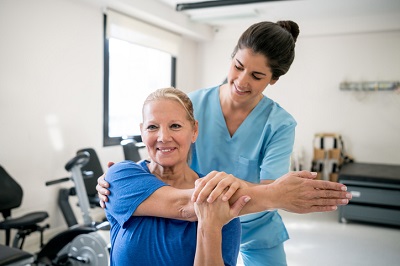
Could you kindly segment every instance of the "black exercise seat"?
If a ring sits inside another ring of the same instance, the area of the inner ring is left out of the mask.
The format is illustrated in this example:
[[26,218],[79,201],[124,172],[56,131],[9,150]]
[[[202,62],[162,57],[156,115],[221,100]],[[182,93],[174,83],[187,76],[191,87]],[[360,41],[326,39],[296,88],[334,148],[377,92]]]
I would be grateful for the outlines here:
[[4,168],[0,166],[0,187],[1,191],[0,204],[0,213],[2,213],[4,220],[0,222],[0,230],[5,230],[6,237],[5,245],[10,246],[10,238],[11,230],[14,229],[18,230],[14,238],[12,247],[21,249],[24,243],[25,237],[29,235],[33,232],[40,232],[41,241],[39,245],[43,246],[43,231],[50,226],[46,225],[42,226],[37,223],[43,222],[48,217],[48,213],[44,211],[32,212],[17,218],[11,217],[11,210],[21,206],[23,194],[22,188],[5,170]]
[[3,245],[0,244],[0,265],[8,266],[25,265],[31,265],[34,261],[34,256],[31,254],[16,248],[14,248]]

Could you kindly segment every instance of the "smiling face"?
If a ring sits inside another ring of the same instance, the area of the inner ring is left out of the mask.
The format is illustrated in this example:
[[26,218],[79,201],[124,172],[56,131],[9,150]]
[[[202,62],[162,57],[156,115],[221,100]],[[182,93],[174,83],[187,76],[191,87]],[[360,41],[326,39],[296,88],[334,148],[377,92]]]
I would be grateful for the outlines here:
[[244,49],[238,49],[232,60],[228,75],[228,84],[230,88],[230,98],[235,102],[253,105],[257,104],[263,92],[268,85],[273,85],[277,80],[272,80],[272,73],[270,67],[269,68],[267,59],[263,54],[255,53],[250,49],[246,48]]
[[198,132],[197,123],[193,123],[193,121],[189,120],[187,111],[185,109],[179,101],[168,99],[159,99],[146,103],[143,108],[143,122],[141,125],[141,132],[143,141],[146,145],[150,157],[152,161],[164,167],[174,167],[181,164],[187,164],[188,155],[189,153],[191,144],[196,140]]

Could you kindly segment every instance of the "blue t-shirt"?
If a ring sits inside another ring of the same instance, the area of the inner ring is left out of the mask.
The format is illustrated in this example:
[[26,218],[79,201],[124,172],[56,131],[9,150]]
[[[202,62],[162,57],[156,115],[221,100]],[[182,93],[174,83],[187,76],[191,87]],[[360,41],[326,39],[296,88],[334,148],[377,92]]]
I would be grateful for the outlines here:
[[[112,192],[109,196],[109,200],[106,204],[106,215],[111,225],[110,235],[111,239],[111,252],[110,256],[111,264],[116,266],[127,265],[166,265],[193,266],[196,248],[197,228],[197,222],[192,222],[156,217],[132,216],[138,206],[158,189],[168,185],[149,172],[146,160],[138,163],[126,161],[116,164],[109,168],[105,178],[110,184],[110,188]],[[222,252],[225,265],[236,265],[239,248],[241,231],[240,220],[236,218],[222,228]]]
[[[223,171],[250,182],[258,183],[262,180],[274,180],[288,172],[290,165],[290,156],[292,152],[294,142],[296,122],[293,117],[278,104],[265,96],[261,100],[236,131],[233,136],[230,136],[221,108],[219,96],[219,86],[211,88],[198,90],[188,94],[193,103],[195,114],[195,119],[199,121],[199,132],[197,140],[192,146],[192,155],[191,168],[198,172],[207,173],[213,170]],[[277,245],[288,239],[288,235],[280,215],[275,211],[242,216],[242,249],[251,249],[269,248]]]

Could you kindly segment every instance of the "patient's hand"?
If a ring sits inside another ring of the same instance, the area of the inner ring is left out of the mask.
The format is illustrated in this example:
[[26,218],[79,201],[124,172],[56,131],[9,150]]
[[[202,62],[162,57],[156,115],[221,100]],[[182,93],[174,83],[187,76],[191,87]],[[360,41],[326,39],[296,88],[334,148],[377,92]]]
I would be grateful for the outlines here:
[[242,196],[234,203],[230,206],[229,202],[223,199],[224,195],[220,194],[212,203],[205,201],[200,203],[196,202],[194,204],[194,209],[198,219],[199,225],[200,226],[203,224],[211,225],[214,227],[221,229],[226,224],[234,218],[237,217],[242,209],[251,198],[247,196]]
[[[97,179],[97,181],[96,190],[97,190],[100,201],[99,202],[101,207],[104,208],[105,208],[105,202],[108,202],[108,197],[106,196],[110,194],[110,191],[108,190],[109,186],[109,184],[106,180],[105,182],[105,177],[106,173],[105,173]],[[109,169],[113,164],[114,166],[114,162],[108,162],[107,166],[108,166]]]
[[245,181],[235,177],[233,175],[222,172],[213,171],[204,177],[196,180],[195,185],[195,191],[193,192],[192,199],[193,202],[201,203],[207,199],[207,202],[211,203],[218,197],[223,194],[222,199],[224,201],[228,201],[236,191],[240,188],[244,188],[249,186],[249,183]]

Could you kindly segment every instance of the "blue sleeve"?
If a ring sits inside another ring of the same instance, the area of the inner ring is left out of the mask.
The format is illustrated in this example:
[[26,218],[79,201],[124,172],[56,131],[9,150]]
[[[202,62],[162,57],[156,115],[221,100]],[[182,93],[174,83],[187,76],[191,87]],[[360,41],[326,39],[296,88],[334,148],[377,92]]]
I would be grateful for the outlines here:
[[263,180],[271,179],[275,180],[285,174],[290,170],[290,157],[293,150],[294,141],[295,137],[295,130],[296,124],[294,121],[293,123],[285,124],[280,127],[274,134],[272,138],[269,143],[261,164],[260,179]]
[[159,188],[167,185],[156,177],[147,171],[139,164],[129,161],[124,161],[114,165],[108,169],[105,179],[110,185],[110,191],[109,200],[106,204],[106,211],[107,215],[110,215],[125,229],[125,224],[136,210],[138,206]]

